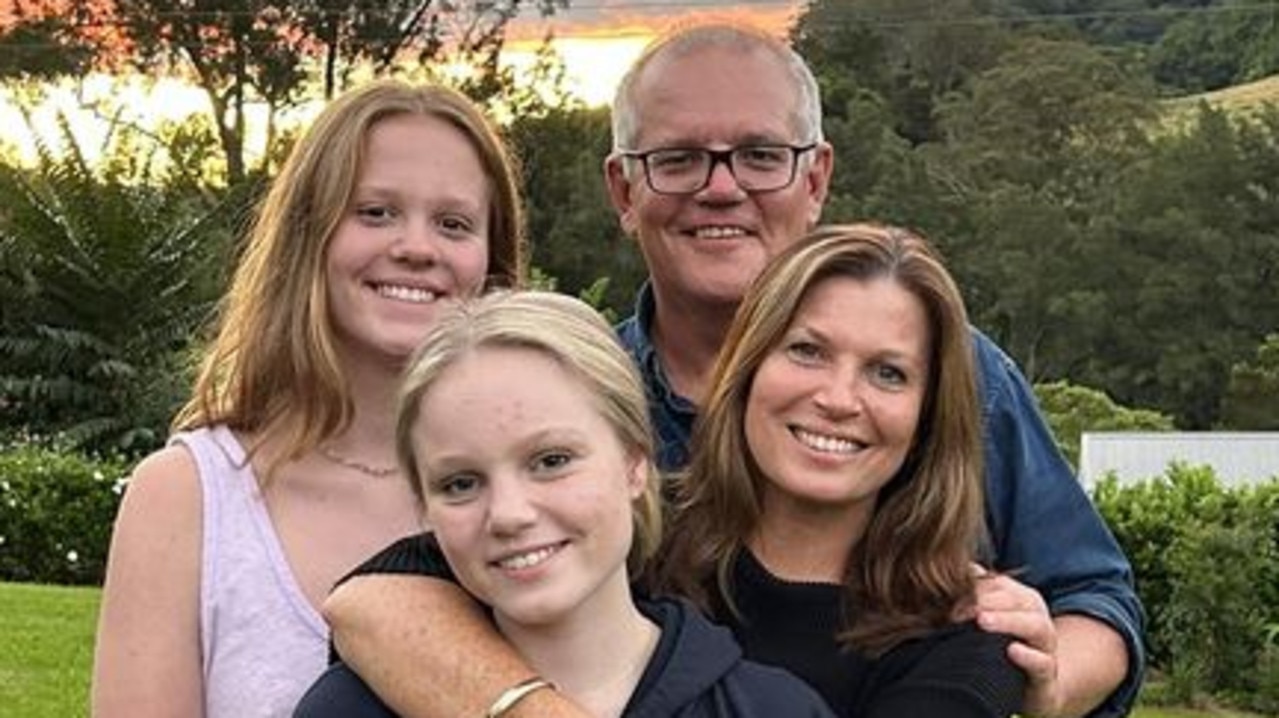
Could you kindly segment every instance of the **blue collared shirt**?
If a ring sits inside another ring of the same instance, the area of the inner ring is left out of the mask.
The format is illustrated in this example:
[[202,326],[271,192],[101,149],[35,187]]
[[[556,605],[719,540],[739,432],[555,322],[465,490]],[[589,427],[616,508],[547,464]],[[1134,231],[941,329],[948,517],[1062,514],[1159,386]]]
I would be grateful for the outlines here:
[[[1053,614],[1084,614],[1109,624],[1125,639],[1129,655],[1129,671],[1123,683],[1090,717],[1107,718],[1127,715],[1140,687],[1145,665],[1143,636],[1144,613],[1135,591],[1130,563],[1060,453],[1038,410],[1031,388],[1010,357],[975,327],[972,336],[976,355],[982,411],[986,481],[986,521],[993,554],[989,559],[996,571],[1017,571],[1016,578],[1040,591]],[[656,461],[665,472],[681,468],[688,463],[688,449],[696,414],[696,406],[673,390],[663,370],[650,336],[655,304],[650,285],[646,284],[640,290],[634,314],[615,327],[621,341],[634,358],[645,383],[658,444]]]

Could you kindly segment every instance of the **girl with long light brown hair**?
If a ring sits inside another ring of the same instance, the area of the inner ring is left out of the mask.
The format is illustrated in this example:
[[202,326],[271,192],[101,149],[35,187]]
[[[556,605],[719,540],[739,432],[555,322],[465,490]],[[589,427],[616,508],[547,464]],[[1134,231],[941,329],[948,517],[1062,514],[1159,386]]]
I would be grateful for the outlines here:
[[492,128],[472,102],[452,90],[384,81],[355,88],[325,108],[296,146],[263,201],[223,302],[188,405],[178,415],[170,445],[145,459],[133,473],[115,525],[98,632],[91,703],[97,716],[285,716],[327,663],[328,627],[317,609],[335,581],[378,548],[421,528],[414,500],[394,461],[393,391],[411,351],[451,303],[477,294],[489,283],[514,284],[522,269],[522,222],[513,167]]

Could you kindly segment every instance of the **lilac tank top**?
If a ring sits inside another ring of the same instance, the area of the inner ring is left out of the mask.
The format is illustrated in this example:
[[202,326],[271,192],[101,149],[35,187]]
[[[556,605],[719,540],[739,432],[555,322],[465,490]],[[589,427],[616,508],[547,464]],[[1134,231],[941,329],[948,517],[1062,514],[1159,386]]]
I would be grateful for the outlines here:
[[186,447],[194,457],[202,487],[203,515],[200,616],[206,718],[243,718],[289,716],[301,696],[327,666],[328,626],[308,601],[290,569],[243,448],[228,428],[216,426],[177,434],[170,441]]

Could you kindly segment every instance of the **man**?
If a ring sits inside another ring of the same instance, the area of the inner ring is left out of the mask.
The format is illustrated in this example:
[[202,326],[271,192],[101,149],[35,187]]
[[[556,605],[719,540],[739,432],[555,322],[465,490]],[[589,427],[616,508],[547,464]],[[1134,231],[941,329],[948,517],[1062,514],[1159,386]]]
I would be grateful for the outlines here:
[[[623,80],[614,107],[614,151],[605,162],[606,182],[624,230],[636,239],[651,275],[638,300],[636,315],[618,327],[648,383],[664,469],[683,465],[697,404],[707,390],[715,355],[747,286],[774,254],[806,233],[819,220],[833,166],[833,149],[821,138],[819,93],[810,71],[786,45],[755,32],[723,26],[702,26],[671,35],[648,49]],[[1140,607],[1133,590],[1129,565],[1056,450],[1026,384],[1008,358],[983,335],[974,333],[980,368],[987,465],[988,521],[997,569],[1014,571],[1024,584],[1005,575],[981,581],[976,616],[982,627],[1017,636],[1009,655],[1031,678],[1025,714],[1046,716],[1123,715],[1134,697],[1143,666]],[[431,600],[464,604],[435,581],[379,576],[358,578],[334,595],[326,609],[343,653],[399,710],[424,715],[477,714],[529,673],[519,659],[475,626],[402,625],[404,616],[434,609]],[[521,700],[507,715],[578,715],[545,690]],[[412,685],[421,673],[435,686],[456,686],[450,697]],[[760,163],[780,163],[790,172],[755,172]],[[389,664],[406,661],[426,670],[394,671]]]

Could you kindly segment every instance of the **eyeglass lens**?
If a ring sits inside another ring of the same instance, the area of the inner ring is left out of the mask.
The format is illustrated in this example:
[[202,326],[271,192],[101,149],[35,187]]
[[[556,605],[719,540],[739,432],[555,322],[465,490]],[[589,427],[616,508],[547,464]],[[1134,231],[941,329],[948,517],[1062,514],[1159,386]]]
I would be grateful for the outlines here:
[[707,185],[716,165],[726,163],[739,185],[745,190],[762,191],[779,189],[792,182],[797,156],[795,149],[785,145],[753,145],[718,151],[701,148],[658,150],[646,154],[648,177],[654,191],[670,193],[686,193],[697,192]]

